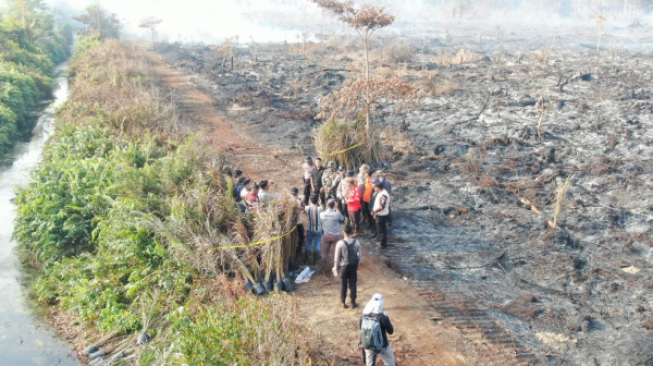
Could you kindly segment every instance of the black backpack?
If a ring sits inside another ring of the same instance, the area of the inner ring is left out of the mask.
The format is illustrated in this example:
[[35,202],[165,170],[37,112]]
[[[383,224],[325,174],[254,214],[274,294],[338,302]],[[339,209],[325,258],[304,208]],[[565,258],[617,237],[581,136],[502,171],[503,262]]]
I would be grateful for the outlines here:
[[356,238],[353,243],[349,244],[344,238],[343,241],[347,249],[347,260],[346,265],[354,265],[358,266],[359,258],[358,259],[358,254],[356,248],[356,244],[358,241]]

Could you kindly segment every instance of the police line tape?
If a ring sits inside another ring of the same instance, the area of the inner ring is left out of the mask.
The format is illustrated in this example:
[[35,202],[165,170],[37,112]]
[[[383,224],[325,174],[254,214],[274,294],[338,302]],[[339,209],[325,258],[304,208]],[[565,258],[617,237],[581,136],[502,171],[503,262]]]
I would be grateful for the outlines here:
[[257,242],[244,245],[229,246],[223,247],[218,247],[219,250],[234,249],[253,247],[281,239],[282,239],[287,236],[294,232],[297,228],[297,226],[295,226],[288,232],[280,236],[279,236],[269,239],[262,241]]
[[360,143],[356,145],[355,145],[343,150],[333,153],[325,153],[318,150],[317,151],[320,155],[327,156],[333,156],[338,155],[353,149],[361,146],[365,144],[364,143]]

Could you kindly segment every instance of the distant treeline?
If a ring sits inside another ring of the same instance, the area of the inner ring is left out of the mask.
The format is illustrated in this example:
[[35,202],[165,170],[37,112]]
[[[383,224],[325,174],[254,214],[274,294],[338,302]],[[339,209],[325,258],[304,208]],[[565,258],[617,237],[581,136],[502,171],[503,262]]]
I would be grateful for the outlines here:
[[428,5],[441,7],[445,9],[451,10],[454,16],[464,16],[466,12],[478,10],[482,8],[490,11],[529,10],[543,11],[543,15],[548,14],[556,14],[562,16],[595,16],[601,13],[647,13],[653,10],[653,0],[485,0],[481,1],[473,0],[424,0]]
[[14,0],[8,2],[8,6],[0,10],[0,153],[4,153],[9,148],[24,134],[29,132],[35,120],[34,112],[37,108],[38,102],[50,96],[54,85],[53,80],[55,65],[64,61],[69,55],[73,34],[69,25],[57,26],[53,16],[40,0]]

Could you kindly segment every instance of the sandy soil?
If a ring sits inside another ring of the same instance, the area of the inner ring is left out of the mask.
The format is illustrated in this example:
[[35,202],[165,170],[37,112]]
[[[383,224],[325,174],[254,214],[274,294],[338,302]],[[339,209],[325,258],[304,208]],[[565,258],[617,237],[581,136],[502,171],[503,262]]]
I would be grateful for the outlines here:
[[[390,337],[398,361],[403,365],[420,365],[461,366],[467,364],[465,356],[452,351],[448,344],[460,341],[460,330],[454,326],[437,323],[443,317],[431,308],[429,302],[414,288],[405,283],[401,276],[389,268],[385,260],[367,239],[362,239],[365,258],[359,277],[359,302],[364,303],[373,293],[382,292],[386,299],[386,313],[390,316],[397,331]],[[195,123],[200,134],[218,150],[225,154],[233,166],[241,169],[256,180],[268,179],[278,183],[278,189],[287,189],[298,184],[302,178],[298,168],[302,159],[296,152],[268,143],[264,144],[247,135],[213,106],[213,99],[205,92],[196,87],[191,81],[191,77],[170,66],[158,55],[151,55],[156,65],[155,70],[162,78],[165,84],[174,89],[188,118]],[[342,309],[338,300],[339,285],[333,278],[317,277],[308,284],[302,285],[292,296],[298,297],[302,314],[312,330],[325,344],[324,352],[335,357],[335,365],[361,365],[361,353],[358,349],[358,323],[361,309]]]

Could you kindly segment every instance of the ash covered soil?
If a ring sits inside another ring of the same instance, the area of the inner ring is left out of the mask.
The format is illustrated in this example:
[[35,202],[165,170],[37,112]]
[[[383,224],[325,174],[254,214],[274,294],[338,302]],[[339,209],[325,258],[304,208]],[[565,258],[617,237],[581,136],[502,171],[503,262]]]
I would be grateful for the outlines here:
[[[376,74],[402,76],[420,90],[418,101],[385,104],[375,110],[393,183],[394,227],[390,245],[383,253],[392,267],[416,286],[440,315],[431,321],[459,328],[462,342],[451,342],[467,359],[468,365],[546,364],[553,365],[653,365],[653,181],[653,57],[650,26],[622,30],[620,37],[605,35],[597,53],[595,36],[560,32],[536,37],[495,30],[480,35],[471,29],[453,29],[441,36],[378,39],[372,59]],[[214,96],[216,108],[225,112],[239,127],[269,143],[297,149],[297,154],[314,153],[310,133],[318,122],[319,100],[362,69],[360,45],[355,39],[335,38],[318,44],[253,45],[235,50],[234,69],[220,57],[216,47],[167,47],[161,51],[171,61],[194,75],[195,82]],[[570,176],[569,189],[558,211],[557,228],[547,228],[547,222],[555,217],[558,190]]]

